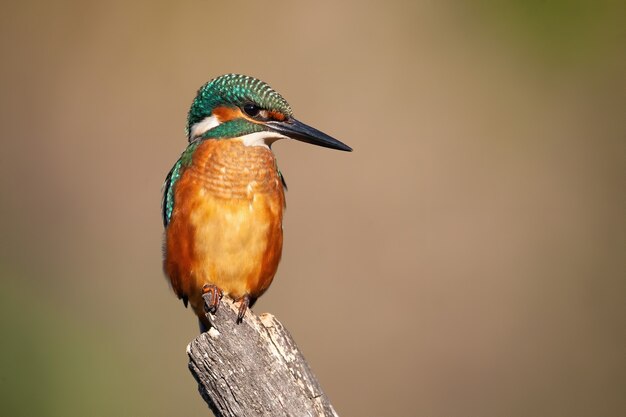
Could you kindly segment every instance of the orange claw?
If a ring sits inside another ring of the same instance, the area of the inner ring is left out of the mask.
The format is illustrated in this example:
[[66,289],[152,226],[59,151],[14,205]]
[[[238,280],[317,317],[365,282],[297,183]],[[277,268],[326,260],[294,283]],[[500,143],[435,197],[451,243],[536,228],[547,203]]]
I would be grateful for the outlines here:
[[246,294],[239,300],[240,304],[236,323],[241,323],[250,304],[251,298],[250,300],[250,295]]
[[215,314],[219,305],[219,303],[224,293],[216,286],[212,284],[204,284],[202,291],[202,296],[205,302],[204,308],[207,313]]

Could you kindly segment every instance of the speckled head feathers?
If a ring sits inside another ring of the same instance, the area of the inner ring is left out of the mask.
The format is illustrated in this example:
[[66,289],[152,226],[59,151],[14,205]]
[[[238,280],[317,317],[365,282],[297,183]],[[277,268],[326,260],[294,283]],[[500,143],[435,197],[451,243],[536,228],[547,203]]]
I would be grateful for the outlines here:
[[292,115],[292,111],[286,100],[266,83],[253,77],[239,74],[225,74],[209,81],[199,89],[188,113],[186,132],[188,136],[193,125],[210,116],[214,108],[221,106],[240,107],[248,103],[252,103],[265,110],[280,112],[288,117]]

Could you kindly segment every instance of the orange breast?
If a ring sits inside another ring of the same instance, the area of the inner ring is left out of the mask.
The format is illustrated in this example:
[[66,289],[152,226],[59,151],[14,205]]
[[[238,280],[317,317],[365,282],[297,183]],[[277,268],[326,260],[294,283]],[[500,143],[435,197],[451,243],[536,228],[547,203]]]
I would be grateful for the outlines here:
[[203,318],[202,286],[212,283],[236,299],[248,294],[254,299],[261,295],[269,286],[276,272],[282,249],[282,218],[284,207],[284,194],[282,184],[277,171],[275,157],[268,148],[259,146],[246,146],[238,140],[206,140],[195,150],[191,165],[184,170],[174,187],[174,208],[166,233],[164,268],[178,297],[187,297],[198,315]]

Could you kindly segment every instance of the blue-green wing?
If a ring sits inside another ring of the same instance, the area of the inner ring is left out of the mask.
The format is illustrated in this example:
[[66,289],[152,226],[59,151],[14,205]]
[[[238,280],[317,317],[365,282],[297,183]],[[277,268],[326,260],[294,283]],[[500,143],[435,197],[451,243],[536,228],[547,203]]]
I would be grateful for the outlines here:
[[169,172],[165,180],[163,188],[162,208],[162,212],[164,228],[168,226],[174,207],[174,187],[176,183],[179,178],[182,165],[181,159],[179,159]]
[[174,196],[175,186],[180,177],[183,170],[192,163],[192,157],[193,153],[198,146],[200,142],[194,142],[189,145],[182,154],[176,163],[169,172],[163,185],[162,212],[164,227],[167,227],[170,221],[174,208],[175,201],[174,200]]

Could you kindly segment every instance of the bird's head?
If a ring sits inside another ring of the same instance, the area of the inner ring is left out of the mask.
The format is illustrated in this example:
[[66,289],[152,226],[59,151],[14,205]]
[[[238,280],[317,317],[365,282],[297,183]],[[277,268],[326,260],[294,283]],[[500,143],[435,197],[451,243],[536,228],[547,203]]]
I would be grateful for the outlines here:
[[296,120],[287,101],[263,81],[248,76],[236,74],[226,74],[211,80],[199,89],[188,114],[187,131],[189,142],[207,139],[224,139],[239,138],[248,146],[268,146],[278,139],[290,138],[320,146],[346,151],[352,151],[350,147],[318,130]]

